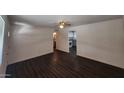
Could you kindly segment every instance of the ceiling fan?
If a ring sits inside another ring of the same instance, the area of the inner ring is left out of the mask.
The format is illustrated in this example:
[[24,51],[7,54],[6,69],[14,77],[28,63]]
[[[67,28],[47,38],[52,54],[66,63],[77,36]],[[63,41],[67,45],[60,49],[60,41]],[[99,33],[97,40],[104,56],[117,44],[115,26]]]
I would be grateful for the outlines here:
[[57,28],[62,29],[68,26],[70,26],[72,25],[68,22],[61,20],[63,21],[59,21],[56,26]]

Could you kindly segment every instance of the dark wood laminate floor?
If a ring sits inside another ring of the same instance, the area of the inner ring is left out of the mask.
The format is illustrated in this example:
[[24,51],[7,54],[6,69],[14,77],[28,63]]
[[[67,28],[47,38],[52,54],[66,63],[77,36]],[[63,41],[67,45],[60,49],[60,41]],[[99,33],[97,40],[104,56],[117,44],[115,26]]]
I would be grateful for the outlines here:
[[124,77],[124,69],[122,69],[105,64],[95,61],[86,58],[80,57],[78,57],[64,52],[58,51],[56,51],[56,52],[39,57],[31,59],[21,62],[9,65],[8,65],[7,69],[6,74],[10,74],[12,76],[8,76],[6,77],[23,78],[100,78],[98,77],[107,78],[114,78],[119,77],[117,78]]

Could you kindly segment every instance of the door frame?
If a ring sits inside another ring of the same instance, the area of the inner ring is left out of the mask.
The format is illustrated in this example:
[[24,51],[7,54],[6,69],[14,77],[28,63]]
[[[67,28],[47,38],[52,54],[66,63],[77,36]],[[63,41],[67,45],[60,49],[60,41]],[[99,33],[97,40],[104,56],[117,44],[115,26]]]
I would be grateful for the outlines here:
[[75,32],[76,38],[76,43],[75,41],[76,45],[76,56],[77,54],[77,32],[74,30],[70,30],[72,31],[68,31],[68,46],[69,52],[70,54],[70,49],[69,42],[70,44],[69,39],[69,34],[70,32],[74,32],[73,35],[73,37]]
[[3,62],[4,56],[4,42],[5,30],[5,22],[2,16],[0,16],[0,18],[3,23],[2,31],[2,35],[1,40],[2,38],[1,42],[2,40],[1,44],[2,42],[1,47],[2,50],[1,53],[2,51],[1,56],[1,61],[0,59],[1,63],[0,61],[0,67]]

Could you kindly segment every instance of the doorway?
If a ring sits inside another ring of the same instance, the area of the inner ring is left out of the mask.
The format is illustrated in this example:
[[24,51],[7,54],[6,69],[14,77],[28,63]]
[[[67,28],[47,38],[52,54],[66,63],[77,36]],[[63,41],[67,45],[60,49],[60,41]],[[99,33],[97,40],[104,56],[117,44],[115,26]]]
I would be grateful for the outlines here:
[[57,50],[56,49],[56,37],[57,33],[55,31],[53,34],[53,51]]
[[69,31],[68,35],[69,41],[69,52],[70,54],[75,56],[76,54],[77,45],[76,44],[76,31]]

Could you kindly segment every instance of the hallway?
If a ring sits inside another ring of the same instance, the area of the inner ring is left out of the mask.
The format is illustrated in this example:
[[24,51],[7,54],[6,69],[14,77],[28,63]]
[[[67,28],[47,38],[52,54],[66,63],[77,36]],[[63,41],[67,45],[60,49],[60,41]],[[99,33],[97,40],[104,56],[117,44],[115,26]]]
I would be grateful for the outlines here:
[[99,77],[105,78],[112,77],[114,78],[119,77],[124,77],[124,69],[122,69],[109,65],[95,61],[85,58],[81,57],[77,57],[68,53],[66,53],[58,50],[53,53],[52,53],[42,56],[27,60],[22,62],[16,63],[9,65],[8,65],[7,69],[6,74],[10,74],[11,75],[7,77],[26,78],[38,78],[36,77],[43,78],[101,78]]

